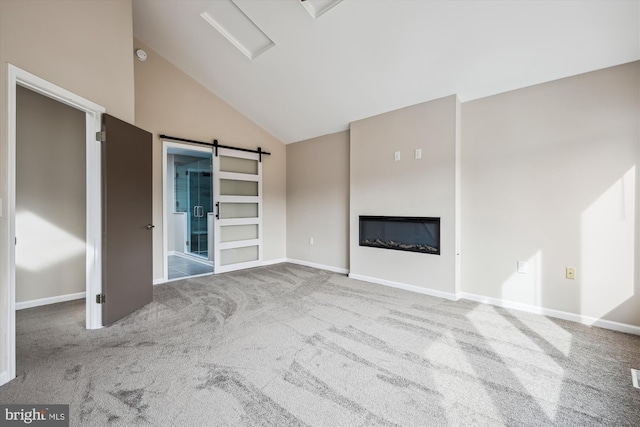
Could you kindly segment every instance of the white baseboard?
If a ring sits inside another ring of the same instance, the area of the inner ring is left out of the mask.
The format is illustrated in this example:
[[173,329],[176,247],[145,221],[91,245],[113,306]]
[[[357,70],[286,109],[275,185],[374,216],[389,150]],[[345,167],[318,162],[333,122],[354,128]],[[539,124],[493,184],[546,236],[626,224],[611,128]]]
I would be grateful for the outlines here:
[[463,292],[458,294],[459,299],[460,298],[506,308],[552,317],[575,322],[591,326],[595,326],[616,331],[637,335],[640,335],[640,327],[628,324],[611,321],[573,313],[536,306],[505,300]]
[[8,377],[8,373],[5,371],[1,372],[0,373],[0,386],[1,386],[9,382]]
[[350,273],[349,278],[373,283],[409,291],[454,301],[458,299],[455,294],[417,286],[371,277]]
[[180,252],[173,251],[169,251],[168,256],[172,255],[175,256],[192,261],[197,262],[204,265],[211,266],[213,265],[213,261],[204,260],[197,256],[187,254]]
[[273,265],[282,263],[287,262],[287,259],[285,258],[280,258],[282,259],[278,259],[263,261],[262,265],[265,266]]
[[184,258],[191,259],[191,257],[187,255],[183,252],[175,251],[168,251],[167,254],[169,256],[176,256]]
[[349,274],[349,270],[344,268],[337,267],[319,264],[295,259],[287,258],[286,261],[287,262],[304,266],[325,270],[337,273],[344,274]]
[[38,299],[28,301],[20,302],[16,302],[15,306],[17,310],[26,309],[41,306],[63,302],[74,300],[82,299],[86,298],[86,292],[80,292],[76,293],[58,296]]

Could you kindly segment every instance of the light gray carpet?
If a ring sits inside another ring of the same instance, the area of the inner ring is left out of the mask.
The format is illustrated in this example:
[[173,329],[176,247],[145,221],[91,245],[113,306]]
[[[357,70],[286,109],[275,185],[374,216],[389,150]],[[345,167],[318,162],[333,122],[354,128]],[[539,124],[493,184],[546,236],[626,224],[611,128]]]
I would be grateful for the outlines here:
[[512,425],[637,426],[640,421],[640,391],[631,386],[630,368],[640,368],[640,337],[466,301],[452,302],[353,280],[337,274],[289,264],[173,282],[155,287],[153,303],[113,326],[97,331],[84,331],[84,304],[72,302],[18,312],[18,379],[0,388],[1,403],[71,403],[71,425],[84,426],[120,425],[191,426],[237,425],[282,426],[314,425],[323,426],[398,425],[408,426],[449,425]]

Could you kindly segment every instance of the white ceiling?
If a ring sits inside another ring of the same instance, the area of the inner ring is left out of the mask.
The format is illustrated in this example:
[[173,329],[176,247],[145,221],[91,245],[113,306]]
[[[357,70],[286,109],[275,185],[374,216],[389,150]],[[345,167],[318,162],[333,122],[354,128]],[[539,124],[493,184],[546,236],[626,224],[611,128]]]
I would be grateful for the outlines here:
[[133,0],[134,35],[164,57],[284,143],[290,143],[347,129],[350,122],[407,106],[457,93],[461,102],[640,59],[640,0],[525,1],[344,0],[315,20],[297,0],[234,0],[235,4],[276,44],[252,61],[202,18],[201,14],[209,8],[210,1],[181,0]]

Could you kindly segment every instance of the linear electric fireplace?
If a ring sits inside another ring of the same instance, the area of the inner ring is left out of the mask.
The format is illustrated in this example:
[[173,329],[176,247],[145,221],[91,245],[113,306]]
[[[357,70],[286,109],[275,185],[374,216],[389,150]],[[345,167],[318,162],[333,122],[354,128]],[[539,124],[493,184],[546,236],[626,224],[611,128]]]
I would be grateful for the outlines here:
[[440,255],[440,218],[426,217],[399,217],[377,216],[359,216],[359,246],[363,246]]

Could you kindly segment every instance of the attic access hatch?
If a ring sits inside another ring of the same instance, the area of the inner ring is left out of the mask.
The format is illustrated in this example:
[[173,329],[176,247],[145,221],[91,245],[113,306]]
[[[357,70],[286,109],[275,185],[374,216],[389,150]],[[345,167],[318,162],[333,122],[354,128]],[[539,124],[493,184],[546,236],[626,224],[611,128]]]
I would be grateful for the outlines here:
[[318,19],[322,15],[331,9],[343,0],[300,0],[301,4],[304,6],[307,11],[314,19]]
[[[217,0],[209,2],[208,7],[200,16],[206,21],[250,59],[254,59],[276,45],[241,8],[232,0]],[[343,0],[300,0],[300,2],[311,16],[316,20]]]
[[213,1],[209,3],[209,8],[200,15],[228,40],[250,59],[254,59],[275,45],[275,44],[242,10],[231,0],[226,0],[222,1]]

